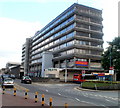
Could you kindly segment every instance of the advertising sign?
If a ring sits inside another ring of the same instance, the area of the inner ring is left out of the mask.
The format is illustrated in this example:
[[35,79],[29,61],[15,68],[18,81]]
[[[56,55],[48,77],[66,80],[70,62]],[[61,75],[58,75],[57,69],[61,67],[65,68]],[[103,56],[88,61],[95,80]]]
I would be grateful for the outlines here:
[[76,61],[75,64],[77,66],[84,67],[88,67],[88,62],[82,61]]
[[101,68],[101,63],[97,63],[91,62],[90,65],[91,68]]

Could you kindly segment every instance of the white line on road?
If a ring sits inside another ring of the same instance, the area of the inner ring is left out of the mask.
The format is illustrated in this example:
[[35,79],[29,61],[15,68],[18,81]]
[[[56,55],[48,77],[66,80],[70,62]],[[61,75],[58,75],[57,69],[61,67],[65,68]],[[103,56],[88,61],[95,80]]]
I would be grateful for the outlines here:
[[105,100],[110,102],[113,103],[118,104],[112,100],[105,99]]
[[83,96],[88,97],[90,97],[88,95],[84,94],[83,95]]
[[106,101],[110,101],[111,100],[105,99]]
[[61,95],[59,92],[58,95]]
[[118,98],[117,98],[111,98],[109,99],[118,100]]
[[47,88],[46,91],[47,92],[48,92]]
[[77,98],[74,98],[78,101],[81,101]]
[[110,108],[108,107],[106,107],[106,106],[102,104],[99,106],[102,106],[106,108]]
[[102,95],[98,95],[100,97],[104,97]]
[[90,104],[94,104],[93,103],[85,101],[81,101],[81,102]]

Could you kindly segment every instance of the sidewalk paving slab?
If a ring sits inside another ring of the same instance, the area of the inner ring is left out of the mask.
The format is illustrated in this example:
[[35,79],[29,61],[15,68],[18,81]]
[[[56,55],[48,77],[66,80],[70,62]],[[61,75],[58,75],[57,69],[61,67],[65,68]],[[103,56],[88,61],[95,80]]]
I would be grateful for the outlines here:
[[[20,108],[20,107],[24,108],[25,106],[25,108],[30,107],[37,106],[34,108],[39,107],[38,108],[41,106],[42,108],[41,103],[39,100],[36,104],[34,99],[31,99],[27,98],[29,99],[24,99],[24,97],[18,96],[14,96],[10,94],[2,94],[2,108],[8,108],[6,107],[10,108],[9,107],[11,108],[15,106],[15,107]],[[47,106],[46,104],[45,106]]]

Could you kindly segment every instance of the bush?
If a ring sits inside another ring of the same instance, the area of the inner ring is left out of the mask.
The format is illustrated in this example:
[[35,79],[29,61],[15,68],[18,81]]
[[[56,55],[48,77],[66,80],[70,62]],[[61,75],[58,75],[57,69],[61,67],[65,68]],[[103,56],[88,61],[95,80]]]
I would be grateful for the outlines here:
[[120,89],[120,83],[116,82],[114,82],[108,81],[110,82],[106,81],[108,82],[104,81],[86,81],[88,82],[83,82],[82,85],[83,88],[95,89],[108,90],[112,90],[116,89],[116,90]]

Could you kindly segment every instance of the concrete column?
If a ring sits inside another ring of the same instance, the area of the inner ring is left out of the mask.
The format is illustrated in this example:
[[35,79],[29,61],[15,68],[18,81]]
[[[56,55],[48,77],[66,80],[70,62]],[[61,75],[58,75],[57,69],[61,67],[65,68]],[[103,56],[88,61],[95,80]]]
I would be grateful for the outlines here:
[[25,51],[25,56],[24,69],[24,75],[28,73],[29,67],[29,52],[30,42],[30,38],[26,38],[26,42]]
[[76,63],[76,57],[74,57],[74,68],[76,68],[75,61]]
[[44,74],[45,70],[45,69],[52,68],[53,68],[53,61],[52,63],[53,56],[52,52],[48,51],[46,51],[42,53],[42,68],[41,77],[45,77],[45,72]]

